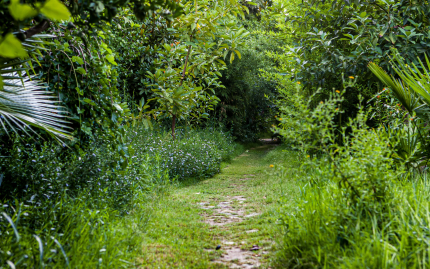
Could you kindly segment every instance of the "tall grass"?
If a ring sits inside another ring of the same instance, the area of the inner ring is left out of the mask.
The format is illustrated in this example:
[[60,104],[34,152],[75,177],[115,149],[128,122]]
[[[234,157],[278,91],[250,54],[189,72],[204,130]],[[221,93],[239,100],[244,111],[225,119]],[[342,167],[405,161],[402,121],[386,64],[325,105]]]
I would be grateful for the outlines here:
[[[277,254],[275,265],[281,268],[426,268],[430,266],[430,216],[429,212],[430,204],[430,183],[427,178],[412,180],[399,180],[390,182],[389,188],[393,192],[394,200],[390,207],[386,208],[386,217],[382,218],[377,214],[350,212],[345,205],[345,190],[339,188],[337,182],[329,181],[322,184],[312,184],[308,181],[303,179],[303,174],[297,174],[295,178],[301,186],[301,193],[293,211],[288,205],[281,212],[281,218],[285,235],[280,242],[280,249]],[[313,174],[317,178],[319,173],[308,169],[307,174]],[[282,203],[290,204],[288,197],[283,197]]]
[[[12,268],[100,268],[118,268],[125,267],[134,261],[135,255],[140,252],[139,235],[143,236],[145,225],[150,218],[151,210],[160,194],[160,183],[169,181],[166,172],[158,175],[152,173],[150,180],[154,182],[159,182],[157,186],[151,189],[147,187],[136,190],[128,189],[128,191],[133,192],[133,196],[126,207],[127,211],[120,210],[110,203],[114,198],[109,198],[109,192],[103,193],[95,193],[86,187],[71,197],[66,190],[61,194],[46,200],[41,203],[18,198],[12,201],[5,201],[0,218],[0,266],[8,265]],[[144,163],[145,168],[149,171],[149,163]]]
[[343,95],[350,87],[344,83],[344,91],[335,91],[323,102],[312,108],[309,101],[298,92],[292,96],[292,102],[282,108],[283,113],[279,131],[302,155],[300,169],[293,176],[301,186],[301,196],[296,202],[295,208],[291,209],[289,197],[282,197],[280,220],[282,224],[284,236],[281,241],[275,265],[282,268],[425,268],[430,266],[429,259],[430,234],[429,195],[428,181],[425,174],[419,178],[413,176],[415,172],[396,156],[401,153],[397,147],[404,137],[390,130],[410,124],[400,119],[379,127],[368,127],[369,119],[375,114],[373,109],[360,106],[355,118],[351,118],[342,126],[338,126],[336,119],[342,111]]

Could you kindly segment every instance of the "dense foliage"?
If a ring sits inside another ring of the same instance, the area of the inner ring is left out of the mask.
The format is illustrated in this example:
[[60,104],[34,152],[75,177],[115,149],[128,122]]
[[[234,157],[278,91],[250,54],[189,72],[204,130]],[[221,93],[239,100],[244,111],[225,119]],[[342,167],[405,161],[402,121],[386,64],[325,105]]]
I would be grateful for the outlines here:
[[[189,177],[208,177],[220,171],[221,161],[227,161],[238,149],[227,133],[214,129],[180,131],[175,142],[166,131],[149,131],[141,127],[127,133],[127,144],[133,145],[136,149],[125,170],[120,167],[114,152],[102,141],[92,144],[90,148],[75,155],[68,154],[68,150],[54,142],[37,144],[31,143],[24,145],[16,141],[12,151],[16,154],[8,158],[0,158],[0,168],[3,173],[1,179],[1,198],[3,211],[0,217],[0,265],[13,264],[18,267],[31,267],[43,264],[50,267],[63,268],[68,264],[74,268],[86,268],[90,265],[108,267],[118,267],[122,263],[133,262],[135,257],[128,255],[140,250],[136,240],[125,228],[120,228],[116,225],[132,225],[136,222],[141,223],[136,228],[142,233],[154,207],[150,201],[165,191],[171,182]],[[138,212],[131,216],[119,221],[132,212]]]
[[142,138],[136,146],[143,148],[148,154],[160,156],[161,161],[160,166],[164,169],[169,171],[171,178],[183,179],[192,177],[197,178],[203,178],[212,176],[220,171],[220,165],[222,161],[228,161],[236,149],[236,145],[233,141],[231,136],[223,131],[212,128],[208,128],[203,132],[195,130],[191,130],[187,129],[178,129],[176,137],[176,141],[169,139],[170,134],[162,131],[155,132],[141,131],[135,134]]
[[[0,163],[0,237],[0,267],[125,267],[133,263],[139,245],[126,229],[142,233],[156,199],[176,180],[208,178],[219,172],[221,164],[240,150],[233,140],[253,141],[268,130],[281,136],[285,147],[296,153],[301,162],[300,169],[291,174],[303,190],[293,212],[286,206],[288,197],[280,197],[279,219],[284,231],[274,266],[301,268],[363,268],[428,267],[428,189],[427,178],[429,149],[430,61],[425,53],[429,46],[429,4],[425,1],[303,1],[287,0],[250,2],[197,0],[99,1],[62,2],[58,0],[30,1],[7,0],[0,3]],[[274,174],[286,181],[284,169],[279,166]]]
[[241,61],[236,61],[227,65],[227,69],[221,72],[223,75],[220,80],[225,88],[218,89],[216,94],[220,99],[215,116],[239,139],[243,141],[253,141],[257,140],[260,134],[266,131],[272,122],[276,109],[270,100],[278,94],[276,91],[276,83],[269,79],[262,77],[263,72],[275,71],[273,62],[270,55],[281,52],[280,47],[281,41],[276,39],[276,35],[266,26],[262,23],[254,20],[244,22],[244,26],[251,31],[250,36],[246,39],[246,43],[241,51],[242,57]]
[[[0,202],[3,208],[0,217],[0,267],[37,267],[80,268],[95,267],[118,268],[132,264],[139,249],[136,239],[127,229],[142,233],[157,199],[173,181],[192,177],[201,178],[211,176],[220,171],[221,161],[227,161],[238,149],[229,134],[218,128],[199,130],[198,126],[217,102],[214,92],[221,85],[218,80],[229,52],[230,62],[234,60],[233,54],[240,58],[239,49],[248,32],[234,23],[247,12],[247,8],[236,1],[123,1],[111,2],[101,1],[73,2],[50,0],[39,2],[4,1],[0,3],[0,134]],[[173,117],[172,131],[177,120],[180,127],[177,135],[169,135],[162,125]]]

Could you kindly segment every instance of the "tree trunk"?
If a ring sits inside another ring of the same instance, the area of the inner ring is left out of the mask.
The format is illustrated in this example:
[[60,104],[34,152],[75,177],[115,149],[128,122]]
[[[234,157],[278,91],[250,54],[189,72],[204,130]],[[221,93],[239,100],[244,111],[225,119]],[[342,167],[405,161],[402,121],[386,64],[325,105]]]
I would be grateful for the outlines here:
[[[190,53],[191,49],[191,45],[189,45],[187,55],[185,61],[184,68],[182,74],[181,83],[180,81],[180,86],[182,86],[185,76],[187,66]],[[172,121],[172,125],[171,127],[173,140],[175,140],[175,129],[176,119],[176,115],[173,115]],[[192,39],[192,36],[191,37]]]
[[175,140],[175,129],[176,119],[176,115],[173,115],[172,121],[172,125],[171,127],[173,140]]

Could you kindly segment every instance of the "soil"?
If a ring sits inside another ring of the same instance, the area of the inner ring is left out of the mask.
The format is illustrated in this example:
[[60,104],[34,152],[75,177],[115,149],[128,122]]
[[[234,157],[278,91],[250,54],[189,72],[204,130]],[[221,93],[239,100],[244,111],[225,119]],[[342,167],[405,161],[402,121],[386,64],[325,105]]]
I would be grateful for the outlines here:
[[[260,212],[246,213],[247,202],[247,197],[239,195],[235,196],[226,196],[224,200],[214,205],[210,205],[210,201],[201,202],[200,205],[202,209],[210,210],[211,214],[203,213],[204,217],[204,222],[212,226],[216,226],[221,227],[231,234],[229,225],[240,223],[246,219],[255,217],[261,214]],[[248,269],[255,268],[259,268],[261,264],[260,259],[261,255],[267,253],[262,248],[257,245],[248,245],[244,242],[235,242],[227,237],[222,239],[221,249],[223,252],[222,256],[212,262],[222,264],[230,268],[243,268]],[[240,182],[251,180],[256,176],[253,174],[244,174],[243,177],[238,179],[237,183],[229,185],[239,191],[244,187]],[[266,144],[275,144],[278,142],[267,139],[267,141],[261,141]],[[255,233],[259,231],[258,229],[252,229],[245,232],[247,233]],[[239,158],[249,156],[249,154],[245,153],[237,157]],[[267,148],[264,144],[261,148]]]
[[[205,217],[205,222],[213,226],[224,226],[228,224],[242,222],[246,218],[257,216],[260,213],[253,213],[245,215],[246,199],[244,196],[235,196],[229,197],[228,195],[224,201],[219,203],[215,206],[208,206],[209,202],[200,203],[202,209],[213,209],[213,214]],[[260,265],[259,258],[262,255],[257,252],[261,249],[256,245],[249,249],[242,245],[243,242],[233,242],[225,238],[222,242],[221,248],[225,253],[218,259],[212,262],[226,265],[230,268],[259,268]],[[246,231],[246,233],[258,232],[257,229]],[[232,206],[232,204],[241,205],[239,206]]]

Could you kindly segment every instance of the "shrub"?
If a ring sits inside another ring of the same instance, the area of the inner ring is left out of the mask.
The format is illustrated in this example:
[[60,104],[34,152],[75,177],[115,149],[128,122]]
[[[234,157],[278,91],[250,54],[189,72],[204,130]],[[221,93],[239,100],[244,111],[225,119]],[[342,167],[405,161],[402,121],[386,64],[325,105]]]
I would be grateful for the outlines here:
[[[49,267],[58,268],[120,268],[136,258],[131,254],[140,251],[138,241],[129,231],[142,232],[149,218],[151,209],[151,197],[169,182],[168,173],[159,166],[159,158],[137,153],[130,161],[127,170],[120,170],[118,162],[113,162],[112,151],[102,143],[95,144],[80,155],[62,155],[58,145],[45,143],[38,149],[34,146],[16,146],[16,156],[2,161],[2,172],[5,173],[2,189],[3,202],[0,217],[0,267],[9,266],[19,268]],[[129,216],[130,212],[136,213]]]
[[83,149],[77,148],[73,150],[55,143],[30,140],[23,144],[24,138],[17,140],[7,149],[3,148],[2,155],[8,157],[0,159],[1,182],[0,205],[2,209],[0,213],[0,268],[11,266],[18,268],[48,267],[59,268],[94,268],[98,267],[117,268],[130,265],[141,250],[136,235],[129,232],[143,233],[153,207],[153,197],[165,190],[169,183],[175,178],[183,179],[189,177],[208,177],[218,172],[222,161],[228,161],[236,149],[231,136],[220,130],[209,127],[203,130],[179,129],[175,142],[165,130],[151,131],[139,127],[134,131],[127,131],[126,145],[136,150],[128,160],[127,169],[123,169],[117,157],[118,151],[102,141],[97,141]]
[[[389,182],[387,186],[395,200],[390,207],[385,208],[386,221],[381,221],[377,214],[362,216],[340,210],[345,208],[344,191],[337,186],[337,182],[333,181],[323,186],[303,184],[300,198],[297,202],[293,213],[289,207],[284,210],[282,219],[285,227],[285,236],[282,240],[282,248],[278,253],[277,264],[283,267],[310,268],[416,268],[428,266],[429,262],[427,254],[429,239],[427,209],[429,205],[429,196],[428,179],[417,182],[405,181],[401,180]],[[289,199],[285,197],[284,205],[288,203]],[[345,216],[349,218],[345,223]]]
[[202,130],[196,130],[185,128],[178,128],[176,136],[176,141],[172,139],[171,135],[167,130],[147,131],[140,129],[136,133],[136,142],[135,147],[144,148],[146,153],[151,155],[155,154],[159,154],[162,168],[168,170],[171,178],[175,178],[182,179],[194,177],[210,177],[219,172],[222,160],[227,162],[237,148],[231,136],[227,133],[217,129],[210,127]]
[[149,170],[144,165],[157,159],[155,155],[151,158],[140,151],[129,160],[129,167],[124,171],[117,160],[117,152],[101,141],[97,141],[91,144],[86,148],[73,151],[54,142],[21,143],[23,141],[16,141],[13,148],[2,154],[8,157],[0,159],[0,167],[3,174],[2,191],[0,199],[9,200],[14,197],[19,197],[25,201],[31,200],[36,204],[43,205],[47,198],[55,200],[64,193],[73,196],[85,190],[89,197],[98,197],[95,202],[121,210],[125,210],[126,206],[130,204],[136,192],[148,190],[154,184],[152,176],[154,172]]
[[[427,177],[417,178],[411,177],[402,162],[395,162],[394,158],[397,145],[402,138],[398,132],[387,131],[384,127],[370,128],[367,124],[370,114],[374,114],[371,107],[368,111],[359,106],[357,117],[349,119],[345,126],[341,128],[336,125],[343,92],[335,92],[328,99],[311,109],[300,93],[290,97],[292,102],[282,108],[283,113],[279,131],[287,138],[295,139],[293,146],[302,152],[304,163],[302,167],[306,169],[308,180],[301,186],[301,196],[292,212],[290,206],[282,206],[280,218],[284,225],[285,233],[276,263],[284,267],[307,268],[419,268],[429,265],[428,254],[428,190]],[[287,197],[283,197],[285,205],[288,205]],[[302,172],[297,176],[304,177]]]

